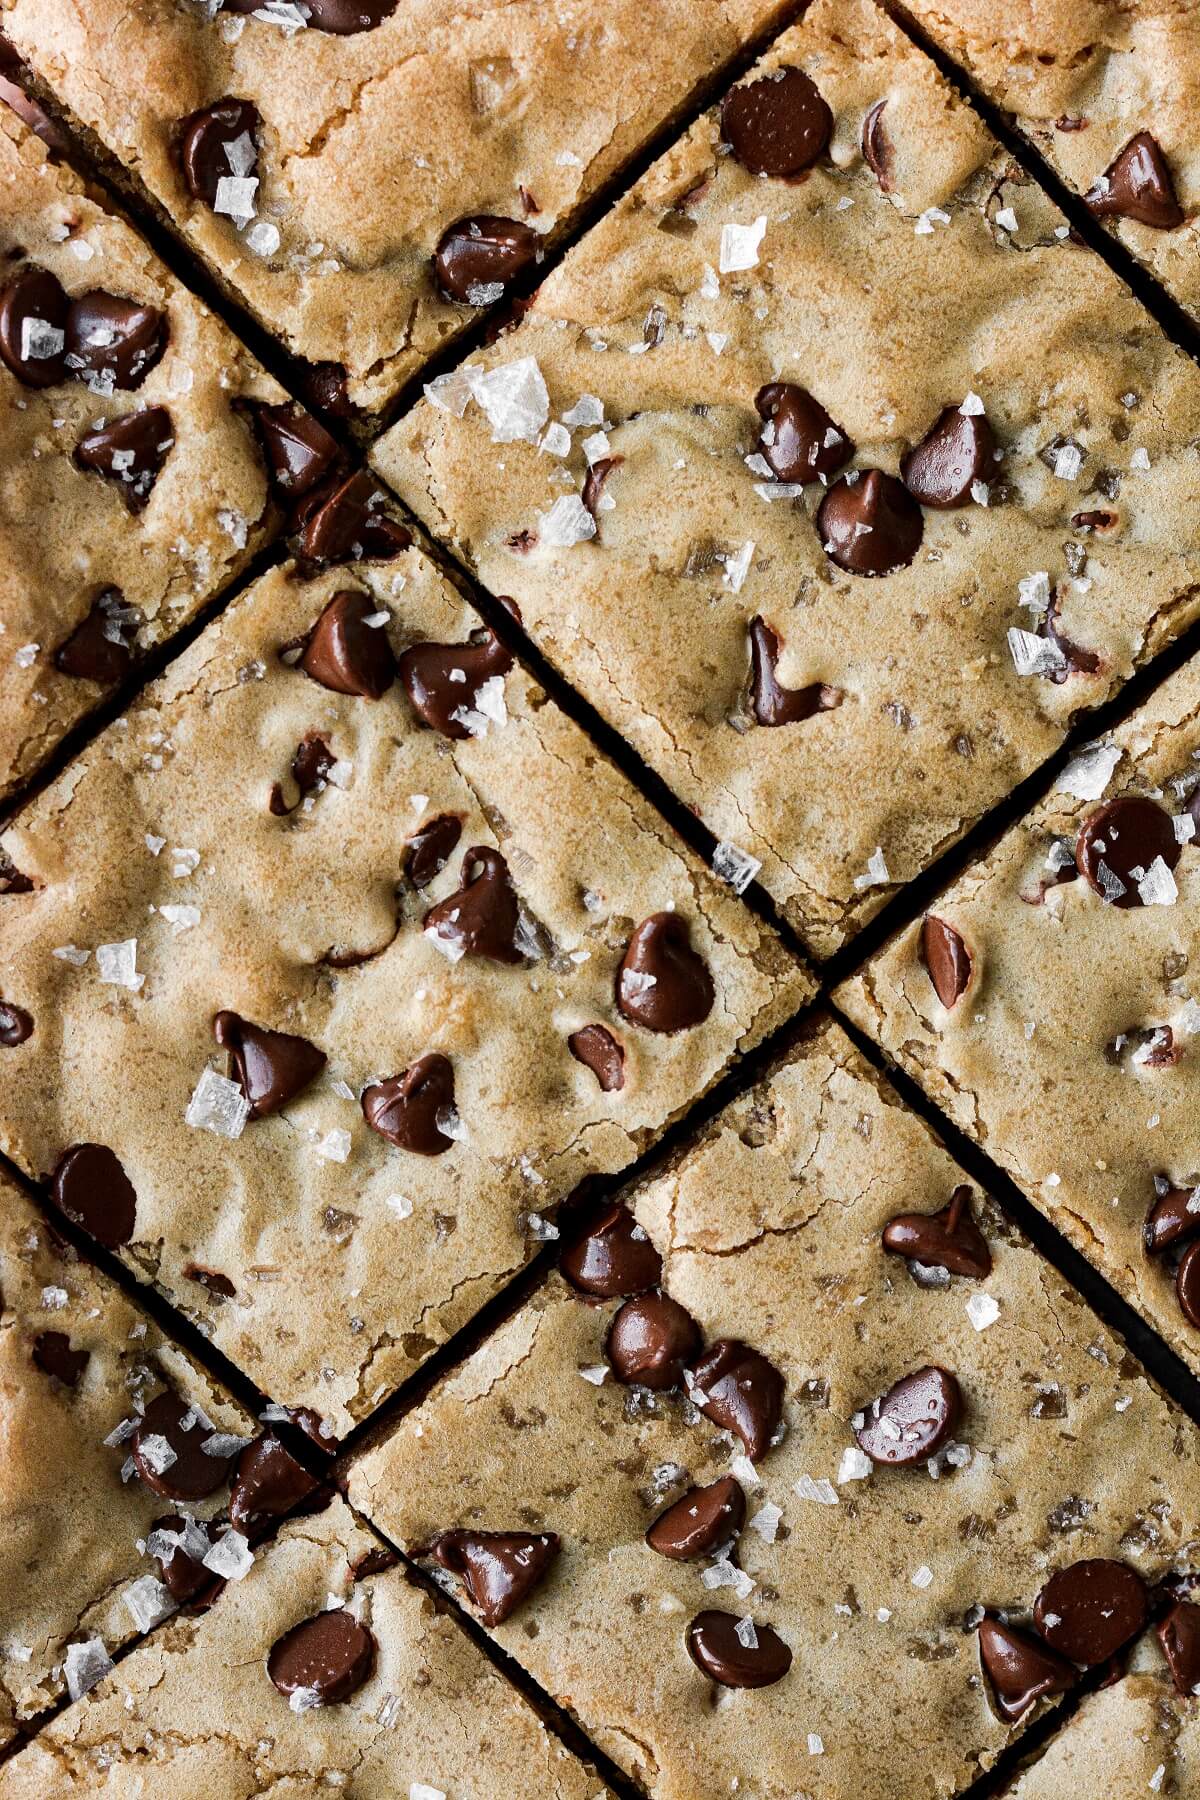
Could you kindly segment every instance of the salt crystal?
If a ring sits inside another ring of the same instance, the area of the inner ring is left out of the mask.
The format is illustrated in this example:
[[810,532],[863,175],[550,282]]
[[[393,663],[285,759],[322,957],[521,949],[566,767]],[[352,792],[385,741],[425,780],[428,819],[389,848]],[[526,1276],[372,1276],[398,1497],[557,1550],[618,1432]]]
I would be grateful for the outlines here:
[[210,1068],[206,1068],[200,1078],[185,1113],[185,1122],[193,1128],[210,1130],[217,1135],[233,1141],[240,1137],[248,1119],[250,1107],[239,1085]]
[[891,1617],[891,1610],[882,1606],[877,1609],[876,1616],[879,1623],[886,1623]]
[[177,1454],[163,1434],[153,1433],[140,1438],[138,1448],[139,1460],[147,1466],[155,1475],[160,1476],[178,1461]]
[[439,376],[424,385],[423,392],[426,399],[436,408],[458,418],[464,415],[472,397],[471,384],[462,370],[455,370]]
[[837,1475],[838,1485],[867,1478],[871,1474],[873,1466],[869,1457],[858,1446],[848,1446],[843,1451]]
[[473,397],[485,414],[492,428],[494,442],[500,443],[521,440],[535,443],[549,416],[549,397],[539,366],[533,357],[525,357],[487,371],[469,365],[464,372]]
[[213,210],[240,223],[252,219],[256,211],[256,195],[259,183],[256,177],[229,175],[221,175],[217,182]]
[[553,547],[566,548],[595,537],[597,528],[595,518],[577,494],[564,494],[557,499],[547,513],[539,515],[539,533],[541,541]]
[[1180,813],[1173,817],[1173,825],[1176,841],[1182,845],[1193,840],[1196,834],[1196,822],[1189,813]]
[[228,1459],[238,1454],[252,1442],[252,1438],[230,1432],[212,1431],[201,1446],[203,1454],[216,1458]]
[[891,879],[881,845],[876,848],[868,860],[866,873],[854,877],[854,885],[857,890],[861,891],[873,886],[887,884]]
[[68,1291],[60,1286],[51,1285],[42,1287],[41,1294],[41,1305],[48,1310],[60,1310],[67,1305],[69,1298]]
[[762,867],[761,862],[732,842],[722,840],[716,846],[713,853],[712,865],[714,874],[729,885],[739,895],[745,892]]
[[1101,898],[1110,905],[1123,896],[1127,890],[1126,885],[1107,865],[1102,859],[1098,859],[1096,870],[1096,877],[1101,890]]
[[335,1128],[328,1131],[315,1144],[316,1154],[326,1160],[342,1163],[346,1162],[350,1154],[352,1140],[349,1131]]
[[726,555],[723,559],[725,566],[724,582],[733,593],[739,592],[744,584],[755,549],[755,542],[747,541],[741,547],[734,555]]
[[160,914],[172,927],[174,936],[193,927],[199,923],[202,915],[199,908],[193,905],[180,905],[164,904],[158,908]]
[[767,226],[767,215],[759,215],[752,225],[743,225],[733,222],[726,223],[722,228],[719,257],[719,269],[722,274],[752,268],[758,264],[759,258],[758,254]]
[[[259,220],[245,232],[243,241],[253,253],[264,258],[272,255],[279,249],[281,240],[278,227],[269,221]],[[264,16],[261,11],[256,15],[260,18]]]
[[525,1229],[530,1237],[539,1242],[552,1242],[560,1237],[559,1228],[536,1211],[530,1211],[524,1217]]
[[561,413],[563,423],[571,427],[599,426],[604,424],[604,410],[602,401],[594,395],[583,394],[572,409]]
[[1151,467],[1151,462],[1148,450],[1144,447],[1138,447],[1133,451],[1130,464],[1131,468],[1141,471],[1148,471]]
[[579,1368],[579,1373],[583,1379],[593,1385],[598,1387],[603,1385],[610,1371],[606,1364],[599,1364]]
[[53,948],[51,954],[57,959],[67,962],[76,967],[82,967],[90,959],[90,951],[71,944]]
[[735,1627],[735,1634],[739,1642],[745,1649],[754,1650],[758,1648],[758,1639],[753,1620],[747,1617],[739,1619]]
[[31,316],[24,316],[21,323],[20,359],[29,361],[46,360],[57,356],[64,350],[65,332],[47,321]]
[[606,433],[602,431],[597,431],[583,440],[582,447],[589,466],[593,465],[608,456],[611,448],[610,441]]
[[63,1664],[70,1700],[78,1701],[112,1671],[114,1665],[101,1639],[94,1637],[84,1642],[67,1646]]
[[409,1787],[409,1800],[448,1800],[445,1792],[423,1782],[412,1782]]
[[552,422],[547,428],[542,437],[539,447],[547,454],[561,459],[570,453],[571,445],[570,433],[565,426],[557,422]]
[[1042,570],[1029,574],[1018,581],[1019,603],[1038,616],[1044,615],[1049,607],[1051,595],[1049,576],[1047,571]]
[[746,1599],[754,1589],[756,1583],[746,1572],[734,1566],[725,1556],[717,1558],[711,1566],[702,1571],[701,1579],[705,1588],[710,1590],[728,1586],[733,1588],[738,1598]]
[[146,1632],[175,1610],[175,1603],[164,1584],[151,1575],[146,1575],[133,1582],[123,1595],[124,1603],[139,1631]]
[[811,1756],[817,1756],[823,1754],[824,1750],[823,1740],[818,1733],[807,1733],[807,1743],[808,1751]]
[[144,984],[145,977],[136,971],[137,939],[133,938],[121,942],[98,945],[96,951],[99,979],[106,984],[118,985],[135,992],[141,989]]
[[1060,776],[1056,785],[1058,790],[1082,800],[1095,800],[1101,797],[1123,753],[1119,748],[1111,744],[1095,743],[1086,747],[1069,763]]
[[203,1566],[224,1579],[241,1580],[253,1566],[255,1560],[247,1539],[241,1532],[230,1527],[210,1548],[203,1559]]
[[825,1478],[815,1481],[807,1474],[803,1474],[795,1485],[795,1492],[803,1499],[830,1506],[838,1505],[839,1497],[829,1480]]
[[981,1332],[996,1321],[1000,1312],[999,1304],[992,1296],[985,1293],[975,1293],[968,1298],[965,1304],[967,1315],[977,1332]]
[[1144,905],[1173,905],[1178,897],[1178,889],[1173,874],[1160,854],[1154,860],[1137,884],[1139,895]]
[[738,1454],[732,1460],[730,1466],[731,1472],[742,1485],[753,1487],[760,1487],[763,1483],[761,1477],[753,1464],[748,1457],[743,1454]]
[[911,1584],[918,1589],[925,1589],[930,1585],[933,1579],[933,1572],[925,1565],[921,1565],[914,1573],[911,1578]]
[[781,1508],[767,1501],[749,1521],[749,1528],[755,1531],[765,1542],[772,1543],[776,1540],[778,1526],[783,1516]]
[[292,1691],[289,1698],[289,1708],[296,1713],[301,1713],[318,1708],[324,1703],[321,1692],[317,1687],[301,1687]]
[[387,1197],[386,1204],[395,1217],[402,1220],[412,1216],[414,1209],[413,1201],[404,1195],[394,1194]]
[[1047,676],[1066,672],[1068,665],[1066,655],[1053,641],[1017,627],[1010,627],[1007,633],[1008,644],[1016,672],[1020,676]]
[[1018,228],[1018,221],[1014,210],[1010,206],[998,210],[995,216],[996,223],[1002,229],[1010,233],[1015,232]]
[[1073,444],[1063,444],[1054,451],[1054,473],[1060,479],[1074,482],[1078,477],[1082,464],[1082,453],[1078,446]]

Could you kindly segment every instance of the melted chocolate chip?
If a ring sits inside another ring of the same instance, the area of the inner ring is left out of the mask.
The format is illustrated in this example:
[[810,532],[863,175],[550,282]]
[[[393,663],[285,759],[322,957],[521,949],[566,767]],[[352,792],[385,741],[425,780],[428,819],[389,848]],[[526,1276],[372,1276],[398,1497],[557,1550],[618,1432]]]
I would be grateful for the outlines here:
[[952,1437],[962,1414],[962,1396],[955,1376],[938,1366],[926,1366],[898,1380],[887,1393],[863,1409],[863,1423],[855,1428],[855,1438],[866,1454],[879,1465],[907,1468],[930,1458]]
[[270,479],[274,487],[291,500],[307,494],[330,475],[341,454],[336,442],[312,415],[293,403],[261,406],[255,409],[254,417],[265,452]]
[[707,1486],[692,1488],[680,1499],[665,1509],[646,1532],[646,1542],[657,1553],[672,1560],[687,1560],[708,1554],[741,1532],[745,1516],[745,1494],[736,1477],[726,1476]]
[[758,1462],[770,1447],[781,1420],[784,1386],[782,1375],[764,1355],[737,1339],[722,1339],[714,1342],[692,1370],[692,1397],[706,1416],[723,1429],[731,1430],[740,1437],[750,1460]]
[[130,1438],[130,1452],[140,1478],[149,1491],[173,1500],[199,1500],[213,1493],[226,1482],[232,1460],[230,1455],[209,1455],[204,1448],[215,1432],[199,1418],[197,1410],[170,1388],[165,1390],[150,1403]]
[[252,1539],[269,1529],[271,1524],[313,1493],[319,1484],[291,1455],[282,1442],[271,1433],[265,1433],[243,1449],[239,1456],[230,1494],[230,1519],[233,1526]]
[[86,1143],[69,1147],[58,1160],[52,1179],[53,1201],[60,1211],[106,1248],[115,1249],[129,1242],[135,1232],[136,1194],[118,1158],[107,1146]]
[[380,611],[370,595],[357,591],[343,590],[336,593],[323,610],[312,631],[300,663],[306,675],[333,691],[378,701],[387,691],[395,678],[396,666],[385,625],[367,625],[364,621]]
[[432,882],[445,866],[458,844],[462,830],[462,820],[457,814],[442,814],[424,824],[409,841],[404,854],[403,869],[408,879],[419,892]]
[[461,1578],[484,1626],[491,1628],[504,1622],[542,1581],[562,1546],[556,1533],[505,1533],[456,1530],[441,1533],[430,1546],[430,1552],[441,1565]]
[[1200,1240],[1189,1245],[1180,1261],[1176,1275],[1176,1297],[1183,1316],[1191,1325],[1200,1326]]
[[1143,1228],[1143,1238],[1146,1251],[1152,1255],[1161,1253],[1200,1234],[1200,1190],[1173,1186],[1162,1177],[1155,1179],[1155,1197],[1148,1211]]
[[232,1281],[223,1272],[194,1263],[188,1263],[182,1270],[184,1277],[195,1282],[208,1292],[221,1300],[231,1299],[236,1296],[236,1289]]
[[880,471],[872,468],[840,479],[826,494],[817,512],[816,525],[821,544],[831,561],[848,573],[870,577],[885,576],[913,562],[924,536],[921,510],[900,482]]
[[519,905],[504,856],[498,851],[483,845],[465,851],[461,865],[460,888],[425,913],[423,928],[447,948],[456,960],[463,955],[477,955],[505,964],[515,964],[524,960],[514,941],[519,923]]
[[355,35],[375,29],[395,12],[399,0],[308,0],[309,8],[308,27],[334,35]]
[[865,161],[875,175],[881,190],[886,193],[892,191],[893,184],[891,176],[893,149],[883,122],[886,100],[881,100],[873,105],[865,116],[861,133],[861,148]]
[[758,79],[735,86],[727,95],[721,108],[721,133],[739,163],[751,172],[779,178],[798,175],[808,169],[826,149],[834,124],[830,109],[805,71],[787,66]]
[[267,1659],[267,1672],[276,1689],[286,1697],[299,1692],[314,1696],[320,1705],[345,1701],[368,1681],[375,1666],[376,1643],[371,1631],[345,1610],[335,1609],[321,1612],[292,1627],[273,1644]]
[[812,683],[798,689],[787,689],[779,682],[776,671],[782,645],[779,636],[759,615],[750,621],[749,631],[751,648],[751,705],[758,725],[773,727],[806,721],[820,711],[830,710],[840,705],[843,697],[840,690],[819,682]]
[[990,1248],[971,1211],[971,1188],[962,1185],[956,1187],[947,1206],[932,1214],[907,1213],[894,1216],[883,1229],[882,1242],[885,1250],[926,1266],[946,1268],[951,1273],[982,1280],[992,1272],[993,1263]]
[[298,790],[297,799],[289,804],[279,783],[273,784],[269,800],[269,809],[274,816],[283,817],[294,811],[304,798],[324,785],[336,761],[327,741],[317,733],[309,732],[297,747],[292,759],[291,773]]
[[699,1669],[713,1681],[730,1688],[758,1688],[775,1684],[787,1674],[792,1662],[792,1651],[771,1627],[761,1624],[753,1625],[750,1638],[743,1621],[736,1616],[720,1610],[705,1610],[698,1614],[687,1628],[686,1643],[688,1653]]
[[941,1004],[948,1009],[952,1008],[966,991],[971,979],[973,963],[965,942],[957,929],[931,913],[923,921],[919,944],[919,955]]
[[621,1091],[624,1085],[624,1049],[607,1028],[599,1024],[590,1024],[568,1036],[568,1047],[572,1056],[591,1071],[603,1092]]
[[625,458],[619,455],[601,458],[589,466],[588,472],[585,478],[581,496],[583,504],[598,525],[602,498],[607,480],[612,471],[623,464]]
[[791,383],[770,383],[759,390],[754,403],[764,423],[757,447],[777,478],[788,483],[805,483],[836,473],[854,453],[855,445],[814,396],[801,386]]
[[576,1289],[588,1295],[605,1299],[641,1294],[656,1286],[661,1278],[661,1258],[652,1241],[625,1207],[614,1202],[604,1210],[583,1235],[563,1252],[560,1261],[561,1272]]
[[390,560],[412,543],[411,533],[383,511],[387,496],[365,470],[344,477],[336,476],[329,482],[310,491],[296,521],[299,529],[298,544],[300,556],[308,561],[328,565],[356,559]]
[[514,664],[510,653],[489,629],[478,634],[478,641],[466,644],[418,643],[402,654],[399,665],[401,679],[413,708],[424,723],[452,740],[466,740],[471,734],[466,723],[457,715],[475,711],[476,694],[486,681],[506,675]]
[[250,1107],[250,1119],[259,1119],[277,1111],[307,1087],[325,1067],[328,1057],[305,1037],[261,1027],[226,1009],[215,1014],[213,1030],[215,1041],[229,1052],[230,1078],[238,1083]]
[[1049,1650],[1029,1634],[1017,1630],[996,1618],[987,1615],[978,1627],[980,1660],[991,1685],[996,1709],[1007,1722],[1016,1722],[1039,1699],[1069,1691],[1079,1678],[1071,1662]]
[[699,1327],[682,1306],[663,1293],[653,1292],[627,1300],[613,1318],[605,1343],[606,1356],[619,1382],[663,1391],[680,1386],[684,1366],[698,1351],[702,1342]]
[[337,419],[350,420],[355,416],[355,408],[348,395],[348,375],[343,365],[329,361],[300,366],[296,378],[303,397],[315,410]]
[[7,1048],[18,1047],[32,1036],[35,1028],[32,1016],[22,1008],[11,1003],[0,1000],[0,1047]]
[[57,278],[40,268],[25,267],[0,290],[0,358],[23,385],[39,390],[66,380],[65,335],[69,301]]
[[1117,798],[1098,809],[1085,820],[1077,838],[1075,860],[1080,873],[1097,893],[1111,904],[1123,909],[1142,905],[1138,883],[1158,857],[1173,871],[1183,849],[1176,837],[1171,816],[1155,800],[1129,795]]
[[[224,98],[184,118],[180,128],[179,155],[185,184],[190,195],[212,207],[216,204],[219,182],[228,177],[254,177],[257,167],[257,141],[260,124],[259,112],[250,101]],[[231,147],[244,136],[250,138],[251,150],[249,157],[229,154]]]
[[1148,1609],[1147,1591],[1140,1575],[1123,1563],[1105,1559],[1084,1559],[1054,1573],[1042,1588],[1035,1603],[1034,1620],[1040,1634],[1053,1649],[1077,1664],[1090,1666],[1105,1662],[1144,1627]]
[[1099,653],[1087,649],[1070,638],[1060,625],[1061,594],[1056,590],[1046,611],[1036,629],[1036,634],[1053,642],[1062,654],[1065,664],[1049,672],[1047,679],[1060,686],[1073,674],[1094,675],[1100,671],[1104,661]]
[[159,360],[167,344],[166,318],[159,309],[97,289],[70,300],[65,327],[68,367],[83,378],[111,379],[112,386],[123,391],[136,389]]
[[715,988],[706,962],[691,946],[688,924],[677,912],[659,912],[648,917],[634,930],[622,959],[616,985],[617,1006],[622,1015],[632,1023],[658,1033],[669,1034],[700,1025],[710,1014],[715,1000]]
[[[210,1603],[223,1590],[225,1583],[179,1545],[154,1551],[160,1563],[161,1578],[173,1600],[180,1606],[201,1607]],[[184,1535],[188,1521],[178,1514],[169,1514],[155,1520],[151,1532]]]
[[85,618],[54,653],[54,665],[60,672],[74,679],[88,680],[104,686],[112,686],[128,673],[132,662],[131,636],[136,624],[115,590],[107,590],[97,600]]
[[939,509],[958,508],[972,499],[972,486],[988,480],[994,471],[994,439],[986,414],[965,415],[957,405],[945,408],[924,438],[901,459],[901,480],[910,493],[921,505]]
[[521,222],[492,215],[480,215],[458,220],[443,233],[432,260],[439,287],[448,298],[464,304],[487,305],[500,298],[497,288],[503,292],[541,256],[541,238],[533,228]]
[[434,1051],[421,1057],[399,1075],[365,1088],[360,1101],[366,1123],[395,1146],[423,1156],[439,1156],[452,1148],[455,1140],[440,1127],[451,1119],[455,1105],[453,1066],[445,1056]]
[[70,1389],[76,1386],[90,1359],[90,1351],[73,1349],[67,1335],[58,1331],[48,1331],[38,1334],[34,1341],[32,1354],[35,1365]]
[[396,1553],[382,1546],[377,1546],[361,1554],[351,1565],[351,1572],[356,1582],[386,1572],[398,1565],[400,1559]]
[[1124,217],[1156,229],[1172,230],[1184,222],[1185,214],[1178,201],[1170,169],[1159,145],[1150,133],[1143,131],[1132,137],[1106,171],[1104,177],[1084,195],[1084,201],[1096,217]]
[[1177,1600],[1156,1626],[1157,1635],[1178,1694],[1191,1697],[1200,1685],[1200,1607],[1191,1601]]
[[91,430],[79,440],[74,458],[78,465],[116,482],[123,498],[131,511],[138,512],[144,507],[174,441],[170,416],[164,407],[153,407],[121,416]]

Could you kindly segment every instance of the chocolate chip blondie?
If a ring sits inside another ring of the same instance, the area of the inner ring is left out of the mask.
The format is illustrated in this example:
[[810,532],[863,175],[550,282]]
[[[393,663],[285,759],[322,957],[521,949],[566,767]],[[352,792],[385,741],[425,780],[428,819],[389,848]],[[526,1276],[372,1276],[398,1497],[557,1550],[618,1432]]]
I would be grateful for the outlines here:
[[1192,997],[1195,921],[1200,903],[1200,851],[1194,843],[1200,799],[1200,666],[1193,660],[1107,740],[1090,745],[1067,765],[1051,794],[838,993],[848,1011],[1015,1180],[1187,1360],[1200,1365],[1200,1200],[1200,1144],[1196,1137],[1197,1049],[1200,1009]]
[[515,595],[531,632],[615,725],[715,830],[762,865],[762,879],[816,952],[827,954],[1059,743],[1067,721],[1105,696],[1196,614],[1200,548],[1191,501],[1200,428],[1200,376],[998,147],[925,59],[868,0],[820,0],[718,107],[680,141],[545,281],[520,327],[440,381],[375,450],[376,467],[495,592]]
[[1085,1698],[1077,1714],[1043,1749],[1035,1762],[1006,1793],[1006,1800],[1077,1800],[1081,1794],[1092,1794],[1099,1778],[1105,1800],[1144,1800],[1147,1795],[1175,1796],[1180,1800],[1195,1793],[1200,1783],[1200,1723],[1189,1691],[1186,1700],[1163,1672],[1160,1660],[1157,1668],[1141,1670]]
[[0,1771],[2,1800],[59,1800],[100,1791],[116,1800],[168,1792],[178,1800],[251,1800],[266,1793],[307,1797],[342,1790],[364,1800],[455,1800],[463,1794],[530,1794],[545,1800],[604,1800],[604,1785],[547,1730],[524,1699],[495,1672],[454,1623],[396,1567],[397,1558],[335,1499],[319,1515],[285,1527],[276,1543],[202,1616],[170,1622]]
[[[1160,1582],[1184,1583],[1196,1565],[1200,1461],[1188,1422],[854,1051],[838,1027],[824,1023],[767,1079],[730,1105],[673,1167],[594,1217],[536,1296],[350,1469],[351,1499],[435,1573],[655,1800],[707,1800],[745,1790],[769,1800],[814,1792],[892,1800],[961,1792],[1021,1727],[1161,1616]],[[882,1675],[890,1698],[887,1730],[860,1728]]]
[[309,577],[290,564],[258,580],[3,836],[11,891],[0,896],[6,952],[1,998],[15,1020],[0,1048],[0,1144],[28,1173],[48,1180],[52,1202],[164,1291],[277,1401],[314,1409],[338,1435],[367,1414],[547,1239],[555,1206],[585,1175],[622,1168],[732,1061],[801,1004],[812,983],[774,936],[707,872],[524,672],[417,547]]
[[283,408],[286,397],[237,340],[173,278],[129,225],[99,204],[84,186],[11,111],[0,108],[0,748],[0,800],[38,767],[68,731],[130,673],[141,653],[165,641],[236,574],[283,523],[254,424],[257,414]]
[[790,9],[784,0],[660,0],[651,31],[639,0],[490,1],[468,8],[438,0],[245,0],[199,9],[151,0],[131,35],[121,0],[5,0],[3,27],[44,82],[263,324],[309,364],[325,401],[375,412],[437,350],[537,269],[549,247],[620,167],[753,37]]

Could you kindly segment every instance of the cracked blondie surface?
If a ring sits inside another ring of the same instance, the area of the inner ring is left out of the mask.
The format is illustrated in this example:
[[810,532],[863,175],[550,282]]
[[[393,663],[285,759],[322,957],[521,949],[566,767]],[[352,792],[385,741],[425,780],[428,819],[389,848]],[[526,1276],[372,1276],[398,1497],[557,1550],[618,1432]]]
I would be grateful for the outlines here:
[[[1200,549],[1193,518],[1200,376],[998,148],[921,54],[866,0],[819,2],[738,87],[674,147],[548,277],[518,328],[441,381],[378,445],[375,465],[493,591],[516,596],[530,630],[595,704],[714,829],[759,860],[765,884],[817,954],[829,953],[1057,745],[1071,717],[1105,697],[1195,615]],[[805,142],[778,147],[770,104],[808,124]]]
[[132,20],[119,0],[85,6],[74,0],[5,0],[4,29],[45,82],[265,326],[310,364],[330,364],[337,394],[373,413],[436,351],[505,295],[630,156],[750,39],[789,9],[781,0],[664,0],[649,31],[637,0],[615,0],[600,10],[589,0],[489,0],[465,8],[451,0],[247,0],[207,10],[155,0]]
[[460,1325],[554,1230],[546,1216],[584,1175],[623,1167],[732,1061],[800,1005],[812,984],[778,940],[723,888],[527,676],[422,553],[410,547],[385,564],[361,563],[307,580],[290,567],[260,579],[2,837],[17,879],[0,899],[6,950],[2,997],[26,1022],[1,1056],[0,1143],[29,1174],[49,1179],[52,1201],[168,1295],[277,1401],[313,1408],[339,1436]]
[[[0,1468],[0,1506],[5,1522],[0,1610],[0,1739],[7,1741],[21,1724],[87,1683],[90,1671],[106,1666],[111,1653],[174,1609],[176,1601],[147,1542],[155,1528],[180,1505],[198,1521],[191,1531],[198,1587],[220,1580],[199,1561],[224,1534],[234,1459],[259,1429],[251,1417],[101,1273],[74,1254],[10,1179],[0,1176],[0,1403],[4,1453]],[[183,1499],[170,1493],[189,1464],[193,1493]],[[152,1467],[145,1445],[156,1434],[168,1444]],[[198,1414],[190,1431],[179,1432],[175,1423],[191,1407]],[[179,1402],[171,1421],[162,1429],[165,1394]],[[184,1571],[180,1563],[172,1573],[177,1587]]]
[[310,1800],[338,1789],[365,1800],[432,1800],[435,1795],[526,1793],[552,1800],[602,1800],[605,1789],[540,1723],[529,1704],[493,1670],[456,1625],[395,1566],[395,1559],[337,1498],[320,1515],[288,1524],[274,1545],[200,1617],[171,1621],[0,1771],[3,1800],[61,1800],[86,1792],[122,1800],[168,1792],[182,1800],[248,1800],[265,1795]]
[[1190,1286],[1200,1271],[1187,1256],[1200,1227],[1200,1208],[1189,1205],[1200,1173],[1195,1113],[1198,1007],[1193,997],[1196,914],[1200,903],[1200,851],[1194,842],[1200,741],[1200,669],[1189,662],[1120,728],[1070,761],[1052,793],[934,902],[927,918],[906,929],[838,993],[847,1010],[1014,1179],[1193,1367],[1200,1361],[1200,1308]]
[[287,398],[244,348],[167,270],[133,229],[108,210],[6,108],[0,111],[0,707],[0,800],[35,771],[61,740],[132,668],[139,655],[166,640],[233,577],[281,525],[251,419],[254,403],[277,404]]
[[1195,1792],[1200,1778],[1200,1735],[1195,1707],[1181,1697],[1148,1656],[1149,1668],[1138,1667],[1123,1680],[1087,1697],[1075,1717],[1046,1745],[1030,1769],[1007,1792],[1008,1800],[1067,1800],[1090,1791],[1102,1768],[1105,1800],[1144,1800],[1147,1794],[1186,1796]]
[[1200,15],[1187,0],[1049,0],[905,0],[905,9],[1013,119],[1069,185],[1080,193],[1093,213],[1194,316],[1200,316],[1200,150],[1193,125],[1200,96]]
[[[730,1105],[666,1173],[632,1190],[625,1232],[608,1216],[526,1306],[350,1470],[350,1497],[412,1554],[427,1557],[485,1623],[495,1598],[460,1548],[495,1532],[557,1534],[558,1556],[495,1635],[656,1800],[704,1800],[744,1789],[769,1800],[809,1793],[947,1797],[968,1786],[1042,1700],[1074,1684],[1076,1667],[1044,1652],[1078,1605],[1069,1590],[1053,1615],[1040,1597],[1052,1574],[1069,1589],[1082,1558],[1129,1587],[1133,1600],[1121,1628],[1132,1635],[1146,1616],[1140,1587],[1193,1566],[1198,1466],[1193,1431],[1126,1352],[862,1061],[836,1026],[823,1024],[766,1080]],[[659,1321],[672,1306],[696,1327],[673,1381],[648,1359],[629,1376],[630,1312]],[[863,1730],[860,1719],[882,1674],[890,1692],[887,1730]],[[897,1384],[920,1382],[924,1408],[906,1414]],[[1094,1663],[1102,1646],[1070,1643]]]

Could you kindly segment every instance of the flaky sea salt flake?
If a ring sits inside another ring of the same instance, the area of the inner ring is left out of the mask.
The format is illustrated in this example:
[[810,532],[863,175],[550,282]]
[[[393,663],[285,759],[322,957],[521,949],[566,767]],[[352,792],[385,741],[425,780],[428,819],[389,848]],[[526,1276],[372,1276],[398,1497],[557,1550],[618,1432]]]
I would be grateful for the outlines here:
[[211,1068],[206,1068],[201,1075],[185,1113],[185,1122],[193,1128],[210,1130],[217,1135],[233,1141],[240,1137],[248,1119],[250,1108],[240,1086]]
[[743,893],[758,874],[762,866],[761,862],[732,842],[723,840],[716,845],[713,853],[712,866],[715,875],[730,886],[739,895]]
[[1136,884],[1143,905],[1173,905],[1178,897],[1178,888],[1171,870],[1159,854]]
[[802,1475],[795,1485],[795,1491],[800,1498],[833,1507],[839,1503],[839,1495],[826,1477],[816,1481],[806,1473]]
[[464,373],[473,396],[491,425],[494,442],[500,443],[521,440],[535,443],[549,416],[549,396],[539,366],[533,357],[524,357],[488,370],[468,365]]
[[748,269],[757,266],[759,259],[759,251],[767,226],[767,215],[759,215],[752,224],[745,225],[730,221],[723,226],[720,243],[719,270],[722,274]]
[[63,1667],[70,1699],[77,1702],[111,1672],[114,1666],[103,1642],[98,1636],[82,1642],[69,1645],[65,1654]]
[[1000,1312],[999,1304],[992,1295],[980,1292],[972,1294],[965,1303],[965,1308],[968,1318],[977,1332],[981,1332],[997,1320]]
[[1085,747],[1064,769],[1056,785],[1058,790],[1082,800],[1093,801],[1102,796],[1123,753],[1116,745],[1103,743],[1095,743]]
[[137,939],[131,938],[120,942],[97,945],[96,958],[100,982],[121,986],[135,992],[139,991],[144,984],[145,977],[136,971]]
[[175,1610],[175,1603],[165,1585],[154,1576],[146,1575],[133,1582],[123,1596],[124,1603],[137,1629],[144,1632],[149,1630]]

